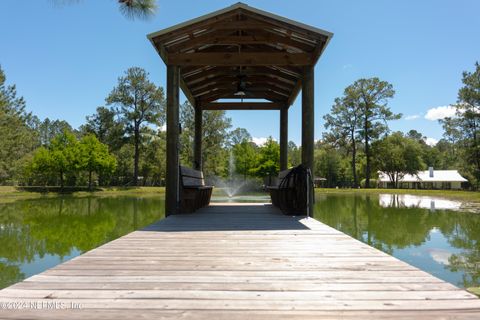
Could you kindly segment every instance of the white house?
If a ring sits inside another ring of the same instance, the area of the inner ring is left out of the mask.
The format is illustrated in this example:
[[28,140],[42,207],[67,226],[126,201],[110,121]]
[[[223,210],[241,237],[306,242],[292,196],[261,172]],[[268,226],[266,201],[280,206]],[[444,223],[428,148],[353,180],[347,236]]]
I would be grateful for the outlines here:
[[461,210],[463,204],[462,201],[457,201],[439,198],[428,196],[422,196],[407,194],[379,194],[379,205],[384,208],[419,208],[428,209],[432,211],[439,209],[440,210]]
[[[420,171],[415,175],[406,174],[403,178],[399,179],[398,188],[424,189],[462,189],[462,182],[466,182],[469,181],[460,175],[457,170],[435,170],[431,167],[425,171]],[[379,188],[386,188],[393,187],[393,184],[387,174],[383,172],[379,172]]]

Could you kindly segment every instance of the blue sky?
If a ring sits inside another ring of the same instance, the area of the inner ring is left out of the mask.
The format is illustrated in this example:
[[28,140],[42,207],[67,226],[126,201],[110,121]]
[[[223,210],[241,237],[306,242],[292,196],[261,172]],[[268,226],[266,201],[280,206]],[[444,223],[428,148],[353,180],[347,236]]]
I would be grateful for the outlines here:
[[[472,0],[441,1],[437,0],[395,1],[377,0],[285,1],[273,0],[245,1],[249,5],[333,32],[334,36],[315,69],[315,137],[319,139],[324,130],[322,116],[329,111],[334,99],[342,94],[344,88],[359,78],[376,76],[393,84],[397,94],[390,104],[392,111],[404,113],[404,119],[389,123],[392,130],[418,130],[428,137],[438,139],[442,137],[442,129],[435,119],[449,113],[448,108],[440,108],[455,102],[461,82],[461,71],[473,69],[475,61],[480,60],[480,18],[480,1]],[[165,66],[146,38],[146,34],[230,5],[235,1],[159,0],[159,13],[149,21],[133,21],[125,19],[118,11],[115,0],[79,0],[71,5],[58,5],[63,0],[0,0],[0,64],[5,71],[9,83],[16,83],[19,94],[26,98],[28,109],[40,117],[65,119],[76,128],[85,121],[85,116],[92,114],[97,106],[103,105],[105,98],[128,67],[139,66],[146,69],[156,84],[165,86]],[[278,111],[236,111],[227,113],[233,120],[234,127],[245,127],[256,138],[271,136],[278,138]],[[289,138],[297,143],[301,140],[300,98],[290,109]]]

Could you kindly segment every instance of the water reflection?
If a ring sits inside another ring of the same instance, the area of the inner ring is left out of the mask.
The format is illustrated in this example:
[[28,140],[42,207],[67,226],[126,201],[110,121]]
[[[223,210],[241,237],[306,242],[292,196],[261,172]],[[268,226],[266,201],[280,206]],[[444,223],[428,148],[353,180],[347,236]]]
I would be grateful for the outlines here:
[[163,200],[156,197],[141,198],[125,197],[93,198],[94,197],[76,198],[66,196],[55,198],[26,200],[0,205],[0,287],[4,287],[49,268],[91,249],[151,223],[163,217]]
[[397,201],[399,197],[389,198],[387,202],[381,195],[326,195],[317,198],[315,210],[315,218],[366,243],[420,268],[456,285],[465,287],[474,286],[480,286],[480,215],[468,212],[439,209],[439,206],[435,200],[435,213],[430,210],[431,206],[423,207],[416,202],[416,206],[407,206],[405,201]]
[[[154,197],[133,198],[129,197],[85,198],[59,197],[61,198],[28,200],[0,205],[0,287],[6,286],[49,268],[91,249],[151,223],[163,217],[164,200]],[[388,202],[377,195],[326,195],[317,198],[315,213],[316,218],[356,238],[454,284],[465,287],[480,286],[480,215],[458,211],[440,209],[435,200],[435,213],[418,205],[410,207],[396,197],[393,201],[395,205],[383,206]]]
[[267,203],[271,202],[270,196],[269,195],[261,194],[257,194],[253,195],[241,195],[231,196],[224,197],[226,196],[220,196],[216,195],[212,196],[211,202],[226,202],[231,203],[235,202],[246,203]]
[[381,207],[406,208],[419,208],[428,209],[434,211],[437,209],[457,210],[461,210],[462,206],[462,201],[457,201],[444,199],[427,196],[423,196],[403,194],[379,194],[379,203]]

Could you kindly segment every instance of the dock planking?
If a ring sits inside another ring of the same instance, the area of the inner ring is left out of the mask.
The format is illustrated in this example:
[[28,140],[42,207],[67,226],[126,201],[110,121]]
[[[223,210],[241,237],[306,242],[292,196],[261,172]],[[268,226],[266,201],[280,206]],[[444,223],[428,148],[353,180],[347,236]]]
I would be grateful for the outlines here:
[[404,318],[433,319],[478,319],[480,315],[480,299],[469,293],[348,236],[312,218],[285,216],[270,205],[260,204],[231,205],[227,204],[215,204],[191,214],[170,216],[139,231],[133,232],[46,271],[0,291],[0,301],[4,307],[0,312],[1,319],[118,319],[145,318],[168,319],[317,319],[322,318],[363,319],[381,318],[396,319]]

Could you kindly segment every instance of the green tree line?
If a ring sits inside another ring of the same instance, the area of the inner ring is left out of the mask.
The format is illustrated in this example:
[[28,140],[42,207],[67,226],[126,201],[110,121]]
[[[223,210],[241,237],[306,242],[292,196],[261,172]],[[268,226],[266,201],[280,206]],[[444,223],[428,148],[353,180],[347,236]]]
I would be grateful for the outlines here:
[[392,85],[377,78],[363,79],[358,80],[344,90],[343,96],[336,99],[329,114],[324,116],[326,131],[322,140],[317,142],[315,153],[315,174],[327,179],[326,183],[327,187],[376,187],[376,171],[382,171],[387,174],[393,186],[397,187],[400,179],[406,174],[414,174],[429,167],[437,169],[456,169],[469,180],[470,188],[479,189],[480,183],[480,67],[476,62],[474,72],[464,72],[462,78],[463,85],[459,90],[457,103],[452,106],[456,109],[456,116],[440,120],[444,130],[444,137],[433,146],[427,144],[427,138],[414,129],[406,133],[389,131],[388,121],[400,119],[402,115],[393,113],[388,106],[388,102],[394,97],[395,92]]
[[[7,85],[4,73],[0,68],[0,124],[0,132],[3,138],[0,147],[0,183],[6,185],[49,186],[74,186],[117,185],[121,186],[134,185],[162,185],[165,177],[166,146],[165,119],[165,97],[163,88],[157,86],[149,80],[147,71],[134,67],[128,69],[105,99],[105,105],[98,107],[95,113],[86,117],[86,122],[76,130],[64,120],[40,119],[27,111],[24,99],[18,96],[14,85]],[[278,170],[279,148],[278,143],[271,138],[262,146],[255,145],[248,131],[242,128],[232,129],[231,119],[227,117],[225,111],[209,111],[203,113],[203,156],[204,171],[207,176],[229,176],[230,154],[234,156],[238,173],[250,178],[276,174]],[[180,156],[182,164],[191,165],[193,158],[194,108],[186,101],[180,106],[182,130],[180,148]],[[240,153],[241,148],[247,149]]]
[[[95,113],[86,117],[85,123],[75,130],[64,120],[40,119],[26,110],[26,101],[17,94],[15,85],[7,85],[4,72],[0,69],[0,184],[79,186],[108,185],[162,185],[165,177],[165,90],[150,81],[148,73],[140,68],[134,67],[127,70],[105,99],[105,104],[97,108]],[[478,189],[480,180],[480,143],[479,139],[480,67],[477,62],[474,72],[463,72],[463,85],[459,91],[456,116],[441,120],[445,137],[432,147],[420,132],[412,130],[406,133],[390,131],[388,124],[402,116],[391,111],[388,104],[394,98],[395,90],[391,84],[378,78],[359,79],[345,89],[343,95],[335,100],[330,112],[324,116],[325,128],[322,139],[316,142],[314,153],[314,175],[325,178],[326,187],[376,187],[377,171],[385,171],[395,187],[404,174],[413,174],[430,166],[436,169],[458,169],[470,182],[471,188]],[[271,137],[262,145],[255,144],[245,128],[234,128],[225,111],[203,111],[203,169],[206,176],[229,176],[233,168],[236,175],[245,179],[270,177],[279,174],[279,144]],[[193,163],[194,108],[186,101],[180,107],[181,136],[180,141],[180,158],[182,164],[189,166]],[[293,166],[301,163],[301,147],[290,141],[288,145],[288,165]]]

